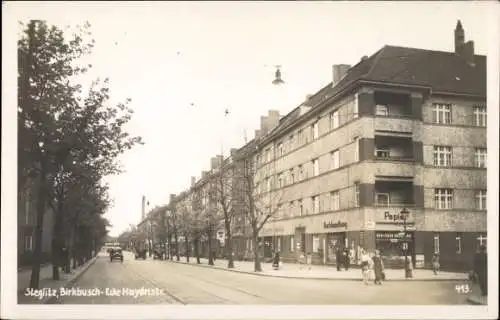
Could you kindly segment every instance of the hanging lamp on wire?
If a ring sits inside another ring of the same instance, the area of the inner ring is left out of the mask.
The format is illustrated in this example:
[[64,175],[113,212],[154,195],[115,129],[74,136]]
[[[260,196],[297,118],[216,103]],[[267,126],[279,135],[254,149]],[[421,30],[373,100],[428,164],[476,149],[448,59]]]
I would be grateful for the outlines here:
[[272,82],[272,84],[276,85],[280,85],[285,83],[281,78],[281,72],[280,70],[281,66],[277,65],[276,65],[275,78]]

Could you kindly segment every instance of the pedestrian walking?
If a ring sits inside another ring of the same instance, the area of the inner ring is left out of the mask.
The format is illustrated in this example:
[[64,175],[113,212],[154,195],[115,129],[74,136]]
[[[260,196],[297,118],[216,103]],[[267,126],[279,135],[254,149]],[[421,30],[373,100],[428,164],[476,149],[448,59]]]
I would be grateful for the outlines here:
[[361,257],[361,267],[363,283],[367,285],[369,280],[370,266],[370,257],[369,257],[367,252],[365,251],[363,251]]
[[350,264],[350,253],[348,248],[346,246],[343,251],[343,257],[344,267],[346,271],[348,271]]
[[437,253],[433,255],[432,262],[433,271],[436,276],[440,269],[439,254],[438,255]]
[[342,261],[343,256],[340,248],[338,247],[337,246],[335,255],[336,257],[336,263],[337,271],[341,271]]
[[477,278],[482,294],[482,296],[487,296],[487,258],[486,247],[483,245],[480,246],[479,252],[475,254],[474,261],[474,272],[477,276]]
[[377,284],[381,285],[382,284],[382,280],[384,280],[384,267],[382,259],[380,255],[380,251],[376,249],[375,254],[372,258],[373,263],[374,279],[375,277],[374,283]]
[[274,270],[278,270],[280,265],[280,256],[279,251],[276,251],[275,255],[273,259],[273,263],[272,266]]
[[308,252],[306,257],[306,261],[309,271],[311,268],[312,260],[312,256],[310,252]]

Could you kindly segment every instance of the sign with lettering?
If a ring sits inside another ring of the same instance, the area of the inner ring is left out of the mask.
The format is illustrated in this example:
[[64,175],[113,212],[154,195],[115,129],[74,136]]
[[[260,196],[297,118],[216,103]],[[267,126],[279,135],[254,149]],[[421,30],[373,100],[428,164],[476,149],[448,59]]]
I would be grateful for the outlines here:
[[323,226],[324,226],[325,229],[332,228],[347,228],[348,225],[347,222],[341,222],[340,220],[336,222],[331,221],[329,222],[324,222]]
[[401,222],[399,221],[404,221],[406,216],[406,220],[408,220],[409,216],[409,215],[402,214],[400,213],[392,214],[388,211],[385,211],[387,212],[384,212],[384,220],[389,221],[396,221]]
[[[404,239],[404,233],[402,232],[376,232],[376,239],[379,240],[383,240]],[[409,233],[406,234],[407,241],[410,240],[411,240],[411,234]]]

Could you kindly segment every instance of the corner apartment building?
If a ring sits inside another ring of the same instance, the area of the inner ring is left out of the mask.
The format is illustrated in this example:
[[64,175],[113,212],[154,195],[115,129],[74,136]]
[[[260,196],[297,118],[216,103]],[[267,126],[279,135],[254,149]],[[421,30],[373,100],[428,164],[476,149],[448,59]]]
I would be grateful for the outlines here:
[[[475,55],[473,41],[465,42],[463,26],[458,22],[455,31],[455,52],[446,52],[391,46],[385,46],[369,57],[364,57],[355,66],[337,65],[333,66],[333,81],[283,118],[272,112],[260,122],[269,133],[256,132],[260,151],[254,157],[259,172],[256,181],[257,197],[263,204],[261,210],[278,211],[260,232],[264,256],[270,256],[273,250],[280,250],[284,260],[297,260],[310,251],[314,263],[327,264],[335,262],[335,248],[347,247],[356,258],[360,249],[380,250],[388,264],[402,260],[403,219],[407,226],[408,253],[415,267],[429,266],[433,254],[439,252],[442,268],[468,268],[479,245],[486,244],[486,56]],[[404,207],[410,212],[406,219],[401,213]]]

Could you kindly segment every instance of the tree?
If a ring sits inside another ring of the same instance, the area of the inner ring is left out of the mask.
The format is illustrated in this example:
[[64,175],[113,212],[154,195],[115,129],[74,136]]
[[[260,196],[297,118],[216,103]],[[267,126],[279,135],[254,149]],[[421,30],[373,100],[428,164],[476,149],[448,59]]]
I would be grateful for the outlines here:
[[233,204],[235,200],[236,192],[234,188],[235,179],[234,170],[234,166],[230,158],[225,162],[223,158],[221,166],[212,173],[212,178],[214,182],[215,195],[218,206],[221,209],[224,222],[225,236],[225,249],[228,262],[228,268],[234,268],[234,262],[232,242],[232,225],[234,214],[234,208]]
[[208,265],[214,265],[214,236],[220,225],[221,220],[221,216],[219,213],[220,205],[217,196],[218,196],[217,189],[217,181],[211,176],[207,182],[208,191],[207,194],[208,198],[207,205],[203,209],[202,221],[206,222],[205,223],[205,233],[208,239]]
[[191,190],[192,204],[191,209],[192,221],[191,226],[192,236],[192,240],[194,244],[195,255],[197,264],[201,264],[200,257],[200,244],[204,229],[205,225],[204,217],[203,216],[204,212],[203,207],[203,197],[202,193],[203,189],[198,186],[194,186]]
[[[109,90],[107,81],[102,85],[97,81],[93,83],[85,99],[81,97],[81,86],[73,83],[74,77],[85,72],[87,68],[77,66],[76,61],[81,57],[90,53],[94,44],[93,40],[86,43],[83,38],[90,35],[88,24],[80,28],[71,40],[67,40],[63,31],[54,26],[49,28],[44,21],[31,20],[28,24],[18,43],[18,136],[19,140],[18,155],[19,160],[18,179],[21,187],[27,179],[37,178],[37,218],[36,222],[34,260],[30,287],[38,289],[41,252],[42,229],[45,211],[49,205],[54,209],[55,221],[52,251],[54,271],[53,278],[58,279],[58,267],[61,261],[59,254],[65,235],[64,225],[65,199],[70,191],[69,186],[75,187],[70,180],[75,178],[73,169],[83,164],[88,165],[91,172],[98,172],[101,176],[119,173],[120,169],[116,160],[118,155],[138,144],[142,143],[140,137],[130,137],[122,128],[131,118],[132,111],[124,104],[109,106]],[[100,228],[107,223],[98,219],[80,231],[81,236],[96,237],[98,232],[89,228]]]
[[177,207],[179,231],[184,237],[185,241],[186,257],[186,262],[190,263],[189,262],[190,254],[190,243],[191,235],[193,232],[192,226],[193,218],[192,211],[191,194],[187,193],[182,196],[181,194],[182,198],[178,203]]
[[252,229],[252,245],[254,257],[254,272],[261,272],[262,270],[260,259],[259,244],[258,237],[259,233],[269,220],[275,217],[280,208],[276,205],[280,202],[283,194],[282,190],[278,189],[273,190],[272,180],[269,180],[266,192],[262,192],[258,186],[257,182],[259,177],[267,177],[272,179],[273,173],[268,164],[257,171],[255,157],[258,151],[257,141],[253,141],[239,151],[236,162],[235,173],[237,180],[238,188],[241,193],[241,204],[243,212]]

